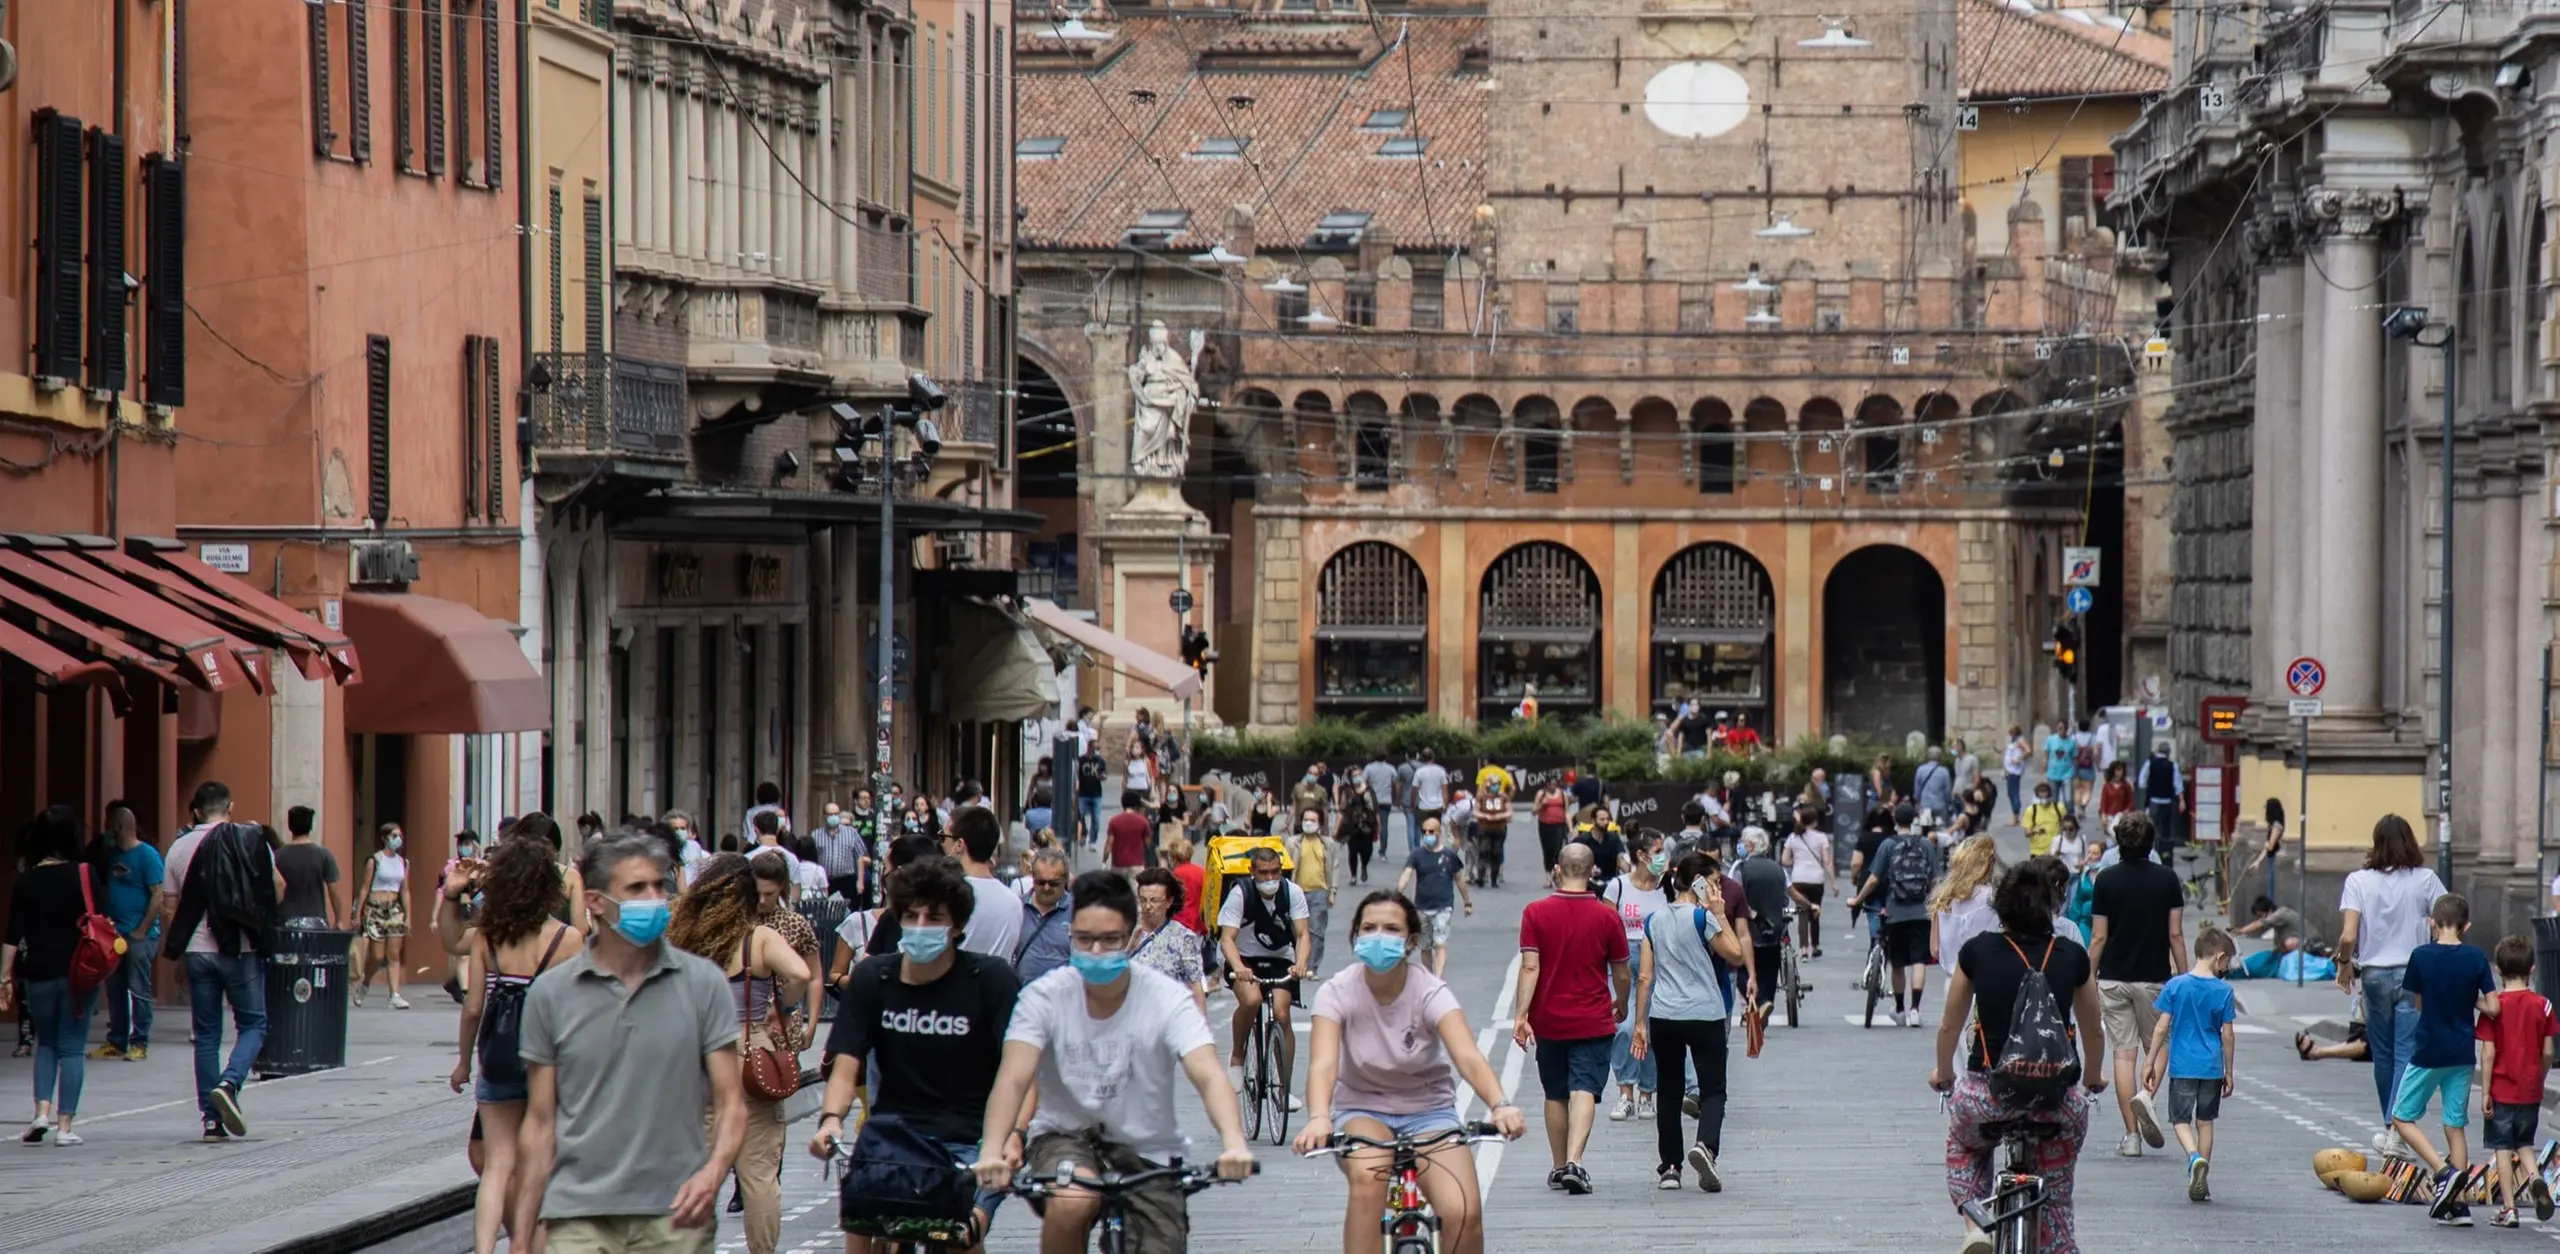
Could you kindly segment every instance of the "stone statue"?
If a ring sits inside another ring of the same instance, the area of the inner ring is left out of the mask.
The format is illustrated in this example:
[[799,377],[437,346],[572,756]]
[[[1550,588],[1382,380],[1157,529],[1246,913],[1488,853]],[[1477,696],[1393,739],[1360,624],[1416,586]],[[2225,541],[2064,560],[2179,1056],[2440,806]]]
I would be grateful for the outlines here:
[[1133,425],[1128,466],[1133,477],[1153,479],[1180,479],[1187,470],[1189,423],[1199,398],[1199,385],[1184,355],[1170,345],[1167,324],[1156,320],[1148,326],[1147,345],[1128,369],[1132,400]]

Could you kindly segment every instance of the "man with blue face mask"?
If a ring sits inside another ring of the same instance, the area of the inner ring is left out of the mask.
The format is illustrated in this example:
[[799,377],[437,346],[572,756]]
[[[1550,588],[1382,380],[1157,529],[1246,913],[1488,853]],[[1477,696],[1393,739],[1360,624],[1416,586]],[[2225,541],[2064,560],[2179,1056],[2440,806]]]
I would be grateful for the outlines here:
[[[1198,1093],[1222,1146],[1214,1165],[1220,1179],[1240,1181],[1254,1170],[1233,1089],[1217,1065],[1212,1037],[1188,990],[1158,970],[1131,965],[1131,947],[1138,911],[1130,881],[1108,870],[1085,873],[1072,884],[1071,963],[1024,988],[1006,1034],[1001,1068],[985,1107],[980,1143],[989,1149],[975,1166],[981,1187],[1002,1187],[1023,1167],[1046,1180],[1069,1168],[1077,1175],[1145,1172],[1178,1157],[1193,1158],[1177,1125],[1173,1077],[1183,1073]],[[1127,1200],[1126,1234],[1133,1250],[1180,1251],[1188,1244],[1187,1204],[1180,1183],[1169,1178],[1131,1192]],[[1070,1187],[1046,1202],[1041,1245],[1047,1250],[1086,1249],[1101,1206],[1091,1193]],[[1039,1093],[1026,1148],[1008,1138],[1035,1082]]]
[[[524,1000],[519,1051],[528,1071],[529,1097],[520,1135],[520,1178],[527,1181],[513,1230],[520,1235],[546,1224],[554,1248],[606,1254],[707,1254],[715,1245],[717,1191],[740,1153],[746,1124],[739,1049],[743,1017],[720,966],[665,942],[673,864],[663,843],[648,836],[621,835],[589,842],[577,864],[592,928],[586,948],[537,979]],[[705,1110],[714,1114],[706,1137]]]
[[[976,905],[976,894],[957,863],[936,856],[905,866],[887,879],[888,907],[901,925],[896,952],[863,959],[853,967],[825,1052],[832,1060],[810,1153],[823,1159],[832,1152],[864,1079],[871,1081],[867,1120],[854,1152],[857,1162],[897,1161],[895,1146],[925,1139],[942,1145],[946,1155],[936,1166],[972,1165],[982,1156],[978,1140],[989,1093],[995,1084],[1020,986],[1001,958],[962,950],[957,942]],[[844,1179],[843,1215],[859,1219],[873,1183],[859,1166]],[[980,1191],[975,1201],[971,1236],[981,1241],[1003,1193]]]

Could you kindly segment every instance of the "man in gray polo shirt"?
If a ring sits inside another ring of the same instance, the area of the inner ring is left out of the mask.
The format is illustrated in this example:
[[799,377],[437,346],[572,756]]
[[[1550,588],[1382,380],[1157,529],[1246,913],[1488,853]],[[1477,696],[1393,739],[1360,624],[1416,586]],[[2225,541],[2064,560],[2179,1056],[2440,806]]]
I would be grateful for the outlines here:
[[[722,968],[663,941],[672,867],[662,842],[619,834],[587,845],[578,859],[593,930],[584,951],[545,972],[525,997],[520,1045],[531,1089],[520,1138],[522,1180],[539,1181],[518,1203],[517,1234],[547,1225],[551,1254],[709,1254],[717,1233],[712,1211],[721,1184],[740,1152],[745,1122],[740,1065],[741,1016]],[[706,1111],[716,1112],[706,1145]]]

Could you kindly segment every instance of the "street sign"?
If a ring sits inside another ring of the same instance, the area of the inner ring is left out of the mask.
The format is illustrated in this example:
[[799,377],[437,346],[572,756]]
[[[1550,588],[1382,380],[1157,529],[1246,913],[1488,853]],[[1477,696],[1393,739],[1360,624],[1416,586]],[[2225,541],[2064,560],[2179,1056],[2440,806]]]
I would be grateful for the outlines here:
[[2066,546],[2063,551],[2063,585],[2069,588],[2093,588],[2101,582],[2101,549],[2093,546]]
[[2242,715],[2246,707],[2246,698],[2234,696],[2212,696],[2200,699],[2200,738],[2209,744],[2228,745],[2237,743]]
[[2067,594],[2066,602],[2071,613],[2084,614],[2091,610],[2094,600],[2093,594],[2087,587],[2072,587]]
[[234,575],[248,574],[250,570],[250,546],[245,543],[207,543],[199,546],[199,559],[210,568]]
[[1178,614],[1187,614],[1193,609],[1195,603],[1192,593],[1185,587],[1177,587],[1170,595],[1169,602],[1171,610]]
[[2323,714],[2324,702],[2315,698],[2298,698],[2288,701],[2288,717],[2299,719],[2317,718]]
[[2310,698],[2318,696],[2325,686],[2326,673],[2325,667],[2318,659],[2307,656],[2298,657],[2288,664],[2285,676],[2286,685],[2297,697]]

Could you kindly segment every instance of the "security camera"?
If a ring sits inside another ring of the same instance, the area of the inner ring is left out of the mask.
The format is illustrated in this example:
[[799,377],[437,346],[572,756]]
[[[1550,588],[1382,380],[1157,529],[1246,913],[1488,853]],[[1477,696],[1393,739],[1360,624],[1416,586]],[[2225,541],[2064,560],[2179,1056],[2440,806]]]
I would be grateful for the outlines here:
[[948,401],[947,392],[929,376],[921,372],[915,372],[910,375],[908,383],[910,405],[922,412],[936,411],[945,407]]
[[2389,338],[2397,340],[2415,340],[2428,324],[2428,311],[2424,306],[2402,305],[2391,309],[2383,319],[2383,329]]
[[927,418],[918,418],[915,429],[918,446],[922,454],[928,459],[938,456],[942,446],[938,425],[934,420]]

